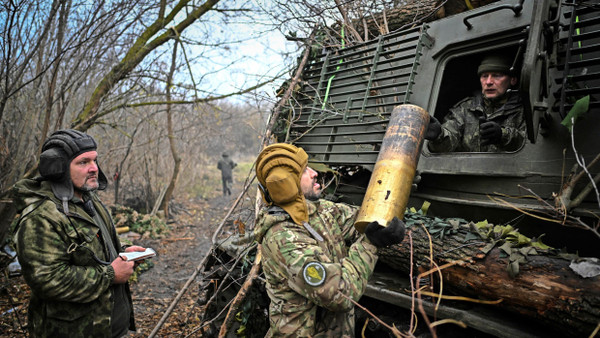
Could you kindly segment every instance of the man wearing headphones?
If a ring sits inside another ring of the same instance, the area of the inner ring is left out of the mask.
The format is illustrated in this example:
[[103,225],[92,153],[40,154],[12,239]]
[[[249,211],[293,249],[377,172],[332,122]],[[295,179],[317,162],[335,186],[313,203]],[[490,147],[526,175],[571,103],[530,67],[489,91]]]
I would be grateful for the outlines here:
[[97,163],[97,145],[94,139],[87,134],[74,130],[60,130],[53,133],[43,144],[39,165],[40,176],[33,179],[24,179],[16,183],[14,189],[14,201],[20,214],[14,240],[24,277],[31,289],[28,322],[31,337],[120,337],[135,329],[131,295],[127,282],[134,270],[134,262],[121,259],[118,252],[145,251],[141,246],[131,246],[123,251],[109,212],[94,191],[106,188],[107,180]]
[[319,199],[321,188],[316,179],[318,174],[308,166],[308,156],[304,150],[289,144],[280,143],[267,146],[257,158],[256,171],[263,198],[267,205],[258,215],[254,232],[257,241],[261,244],[263,268],[266,280],[267,293],[271,301],[269,309],[270,328],[267,337],[277,336],[304,337],[354,337],[354,313],[353,304],[349,299],[356,301],[362,296],[377,261],[377,247],[383,247],[402,242],[405,231],[404,223],[396,217],[385,228],[374,222],[366,227],[365,236],[356,231],[353,224],[359,207]]

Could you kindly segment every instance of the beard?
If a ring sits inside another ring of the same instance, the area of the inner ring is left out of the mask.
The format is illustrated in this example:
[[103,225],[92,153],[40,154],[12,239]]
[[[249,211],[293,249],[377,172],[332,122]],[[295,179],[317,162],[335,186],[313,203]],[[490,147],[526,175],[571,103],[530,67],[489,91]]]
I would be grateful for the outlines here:
[[86,180],[82,186],[80,187],[74,187],[75,189],[80,191],[81,192],[92,192],[98,190],[99,184],[97,181],[95,183],[89,184],[87,178]]
[[304,196],[307,200],[314,201],[320,200],[319,199],[321,195],[321,191],[307,191],[309,192],[304,192]]

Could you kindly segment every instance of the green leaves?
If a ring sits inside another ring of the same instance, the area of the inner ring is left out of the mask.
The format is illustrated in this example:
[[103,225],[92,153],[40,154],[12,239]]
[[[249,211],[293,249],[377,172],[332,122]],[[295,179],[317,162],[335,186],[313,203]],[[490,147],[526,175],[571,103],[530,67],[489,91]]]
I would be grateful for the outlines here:
[[410,208],[405,215],[404,221],[407,227],[425,226],[433,238],[442,239],[446,236],[451,236],[460,233],[465,233],[465,228],[469,230],[465,235],[463,242],[467,243],[476,240],[482,240],[487,243],[479,250],[486,255],[496,247],[500,249],[500,258],[504,258],[508,260],[507,271],[510,277],[514,277],[519,273],[521,264],[526,264],[528,256],[534,255],[538,255],[540,251],[548,251],[554,249],[542,243],[540,239],[530,238],[522,234],[511,225],[495,225],[485,220],[477,222],[468,222],[464,219],[456,218],[443,219],[436,217],[428,217],[423,214],[422,210],[417,211],[415,208]]
[[148,214],[140,214],[134,210],[124,206],[119,205],[111,207],[111,211],[115,225],[115,227],[120,227],[125,226],[129,227],[130,231],[136,232],[145,237],[154,238],[160,238],[169,233],[170,228],[163,220],[156,216],[152,216]]
[[590,96],[588,95],[576,101],[574,105],[565,118],[561,123],[563,125],[569,129],[569,131],[572,131],[573,124],[581,117],[583,117],[585,113],[587,113],[589,109]]

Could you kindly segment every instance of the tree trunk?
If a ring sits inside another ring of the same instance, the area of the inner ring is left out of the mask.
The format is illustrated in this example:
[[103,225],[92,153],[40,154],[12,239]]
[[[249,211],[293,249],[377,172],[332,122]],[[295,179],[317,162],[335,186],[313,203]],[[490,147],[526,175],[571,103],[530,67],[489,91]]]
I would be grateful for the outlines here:
[[184,19],[173,27],[165,31],[152,40],[151,39],[173,21],[188,4],[189,0],[180,0],[166,17],[160,17],[145,30],[139,37],[123,59],[109,71],[100,82],[94,91],[90,99],[86,104],[82,111],[71,124],[72,129],[87,130],[103,115],[98,113],[101,102],[114,86],[118,82],[126,76],[151,52],[171,39],[182,32],[199,18],[211,10],[220,0],[206,0],[206,2],[196,7],[196,9],[188,14]]
[[[59,14],[58,27],[55,39],[56,39],[56,55],[55,57],[57,61],[53,64],[53,68],[50,75],[50,82],[48,83],[48,87],[46,95],[46,104],[44,118],[41,135],[45,139],[48,134],[50,126],[50,122],[54,105],[56,86],[60,70],[61,69],[59,61],[63,52],[62,46],[65,33],[65,27],[69,15],[68,8],[66,3],[61,3]],[[43,144],[44,143],[40,142],[36,155],[40,155]]]
[[[537,320],[567,335],[589,336],[600,322],[600,276],[585,278],[579,276],[569,268],[570,260],[549,254],[527,255],[526,262],[519,264],[519,273],[514,277],[510,277],[507,268],[509,259],[498,245],[486,253],[486,248],[490,243],[481,239],[466,241],[465,237],[469,231],[469,227],[461,227],[454,235],[446,235],[443,240],[432,238],[433,248],[430,252],[429,238],[421,226],[412,228],[412,233],[414,271],[425,271],[431,269],[430,254],[438,266],[455,261],[461,262],[442,270],[444,293],[451,292],[458,295],[492,300],[503,299],[499,304],[487,306],[501,308]],[[406,274],[410,272],[410,246],[408,236],[401,245],[379,250],[379,261],[384,263]],[[434,279],[439,275],[436,271],[433,275]]]
[[172,54],[172,62],[166,83],[166,91],[167,107],[166,111],[167,115],[167,129],[170,148],[174,163],[174,166],[172,176],[166,191],[160,205],[160,209],[164,211],[165,218],[168,218],[168,203],[174,191],[180,169],[181,158],[179,157],[175,141],[173,124],[172,119],[171,91],[171,87],[174,73],[176,68],[176,61],[178,41],[175,39]]

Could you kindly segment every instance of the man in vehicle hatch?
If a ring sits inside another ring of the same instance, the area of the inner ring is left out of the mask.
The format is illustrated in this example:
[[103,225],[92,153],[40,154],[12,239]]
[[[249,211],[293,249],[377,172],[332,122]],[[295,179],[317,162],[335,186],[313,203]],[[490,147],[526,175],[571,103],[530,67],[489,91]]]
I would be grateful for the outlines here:
[[263,268],[266,280],[267,293],[271,301],[269,309],[270,328],[266,336],[315,337],[354,337],[354,313],[353,304],[349,299],[356,301],[362,296],[377,261],[377,248],[402,242],[405,231],[404,223],[396,217],[385,228],[376,222],[368,224],[363,236],[353,227],[358,207],[320,199],[321,188],[317,181],[317,172],[307,166],[308,156],[304,150],[289,144],[280,143],[267,146],[259,155],[256,162],[256,171],[263,198],[267,205],[260,212],[256,221],[255,233],[257,241],[261,244]]
[[122,248],[109,212],[94,191],[106,188],[107,180],[97,162],[97,144],[91,136],[75,130],[60,130],[55,132],[44,142],[39,163],[40,176],[33,179],[24,179],[16,183],[13,191],[15,204],[20,214],[14,238],[17,253],[24,277],[31,290],[31,295],[28,316],[28,325],[31,337],[123,337],[130,330],[135,330],[131,294],[127,283],[134,270],[134,262],[121,259],[118,252],[145,251],[141,246]]
[[440,125],[439,121],[432,116],[425,138],[429,140],[428,145],[429,150],[433,152],[489,152],[516,151],[524,144],[526,136],[526,125],[523,116],[523,109],[520,96],[513,89],[518,80],[511,70],[511,59],[503,55],[495,54],[484,57],[478,69],[478,74],[481,86],[481,92],[472,97],[466,98],[456,104],[445,117],[444,123]]

